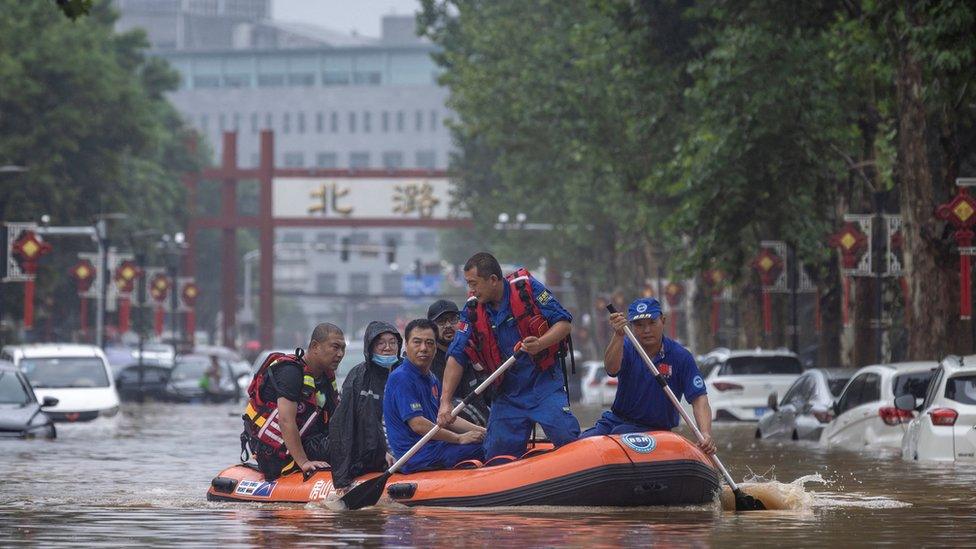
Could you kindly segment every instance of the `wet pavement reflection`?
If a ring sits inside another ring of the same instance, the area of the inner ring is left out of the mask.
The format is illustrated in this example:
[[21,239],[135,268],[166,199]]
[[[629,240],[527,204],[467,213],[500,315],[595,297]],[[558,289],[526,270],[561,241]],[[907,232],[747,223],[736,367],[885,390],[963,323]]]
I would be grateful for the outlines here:
[[[85,546],[112,545],[270,546],[303,544],[420,547],[456,545],[505,547],[678,545],[696,547],[732,544],[813,546],[879,543],[953,545],[976,544],[972,534],[976,521],[976,467],[903,462],[895,452],[856,453],[819,448],[816,444],[754,440],[752,424],[718,424],[714,429],[721,457],[736,479],[793,483],[799,509],[739,514],[721,511],[718,505],[680,508],[523,508],[457,509],[388,507],[337,513],[315,506],[208,503],[204,495],[213,475],[239,458],[239,405],[125,405],[120,415],[104,423],[61,425],[56,441],[0,441],[0,473],[5,481],[0,496],[0,546],[20,544]],[[601,410],[576,408],[583,425],[591,424]]]

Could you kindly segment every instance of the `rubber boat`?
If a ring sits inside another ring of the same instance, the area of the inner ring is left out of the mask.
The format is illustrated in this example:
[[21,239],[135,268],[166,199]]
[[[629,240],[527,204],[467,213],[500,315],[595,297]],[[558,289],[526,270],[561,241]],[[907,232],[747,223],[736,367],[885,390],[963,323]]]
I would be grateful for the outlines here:
[[[615,506],[695,505],[713,502],[719,489],[719,477],[709,459],[694,445],[679,435],[664,431],[585,438],[554,450],[538,445],[521,458],[496,465],[466,462],[453,469],[391,475],[379,505],[395,503],[411,506],[483,507],[533,505],[560,506]],[[226,469],[213,479],[206,498],[212,501],[306,503],[336,498],[330,471],[317,471],[306,479],[299,473],[290,474],[268,483],[253,465],[239,464]],[[367,480],[379,473],[360,476],[357,481]]]

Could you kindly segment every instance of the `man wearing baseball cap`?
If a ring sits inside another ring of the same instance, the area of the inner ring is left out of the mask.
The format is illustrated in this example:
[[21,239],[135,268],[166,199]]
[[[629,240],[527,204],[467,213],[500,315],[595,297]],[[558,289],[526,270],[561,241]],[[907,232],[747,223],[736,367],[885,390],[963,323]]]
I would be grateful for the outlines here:
[[[435,323],[438,329],[437,338],[437,350],[430,370],[443,384],[443,378],[448,356],[447,351],[456,334],[456,328],[460,318],[460,311],[454,302],[441,299],[430,305],[427,312],[427,319]],[[471,402],[460,414],[462,418],[478,426],[487,426],[489,407],[484,394],[476,397]],[[478,377],[473,369],[465,368],[453,399],[455,405],[476,388],[482,379]]]
[[614,332],[605,352],[605,368],[609,376],[619,378],[616,395],[610,411],[605,412],[593,427],[583,432],[580,437],[673,429],[679,424],[679,414],[625,334],[624,327],[629,321],[636,337],[659,371],[666,376],[669,387],[679,399],[683,396],[692,406],[694,418],[705,440],[697,445],[704,453],[711,454],[715,452],[715,446],[711,433],[711,411],[702,376],[691,353],[678,343],[663,335],[666,318],[658,301],[652,298],[640,298],[630,304],[627,315],[613,312],[608,319]]

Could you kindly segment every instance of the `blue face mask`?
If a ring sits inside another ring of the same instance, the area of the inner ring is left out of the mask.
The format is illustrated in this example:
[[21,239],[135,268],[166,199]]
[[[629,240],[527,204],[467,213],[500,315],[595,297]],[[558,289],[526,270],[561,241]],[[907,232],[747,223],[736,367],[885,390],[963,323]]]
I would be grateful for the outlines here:
[[373,354],[372,357],[372,362],[377,365],[384,368],[389,369],[399,361],[399,357],[395,355],[381,355]]

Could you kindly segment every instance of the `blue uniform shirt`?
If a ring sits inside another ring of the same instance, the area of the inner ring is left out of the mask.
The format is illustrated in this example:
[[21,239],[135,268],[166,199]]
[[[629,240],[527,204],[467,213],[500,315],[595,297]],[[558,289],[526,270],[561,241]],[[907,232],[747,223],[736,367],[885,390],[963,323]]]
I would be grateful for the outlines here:
[[[544,372],[537,367],[529,356],[521,354],[514,364],[505,372],[503,381],[495,400],[506,399],[524,408],[531,408],[536,406],[554,392],[562,389],[564,384],[561,371],[556,364]],[[486,308],[503,361],[512,356],[514,346],[522,339],[510,307],[510,284],[505,283],[503,296],[497,311],[489,303]],[[572,321],[572,316],[558,302],[549,290],[534,278],[530,278],[533,296],[537,303],[541,313],[551,326],[560,321]],[[466,320],[460,325],[457,333],[448,351],[448,355],[455,358],[465,368],[471,367],[470,361],[464,351],[473,328]]]
[[384,392],[383,413],[388,443],[393,455],[398,458],[407,452],[421,437],[410,428],[407,421],[421,415],[434,423],[437,417],[441,384],[433,373],[422,374],[418,367],[412,364],[408,359],[404,358],[403,362],[390,373]]
[[[679,414],[658,383],[629,339],[625,339],[620,369],[615,377],[619,379],[615,399],[611,409],[613,413],[626,421],[648,426],[672,429],[679,424]],[[680,401],[683,395],[688,403],[706,392],[704,382],[694,358],[683,346],[664,336],[661,352],[651,357],[660,372],[668,376],[668,385]]]

